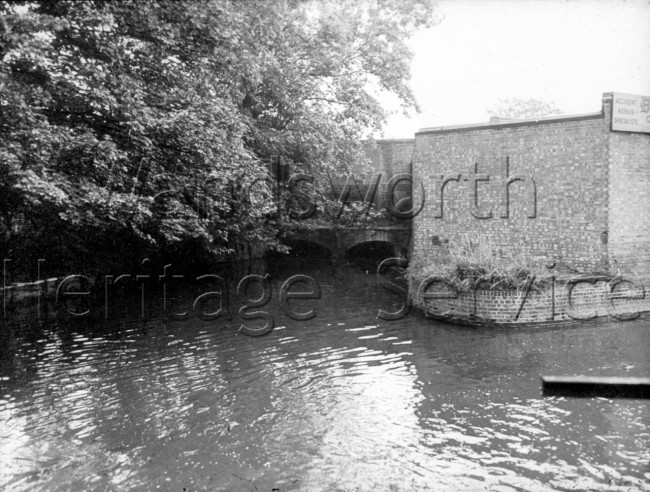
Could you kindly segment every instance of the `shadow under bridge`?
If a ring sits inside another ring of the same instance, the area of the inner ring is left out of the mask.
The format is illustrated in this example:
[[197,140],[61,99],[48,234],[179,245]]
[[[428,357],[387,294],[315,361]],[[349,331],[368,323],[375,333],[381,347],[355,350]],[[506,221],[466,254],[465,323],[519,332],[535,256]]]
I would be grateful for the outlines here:
[[384,257],[395,256],[407,257],[411,235],[411,228],[407,226],[400,226],[391,225],[387,226],[377,226],[365,229],[324,227],[315,229],[294,231],[287,236],[286,243],[290,246],[296,242],[307,243],[313,243],[331,252],[331,258],[338,260],[345,260],[351,257],[363,257],[364,253],[372,256],[379,255]]

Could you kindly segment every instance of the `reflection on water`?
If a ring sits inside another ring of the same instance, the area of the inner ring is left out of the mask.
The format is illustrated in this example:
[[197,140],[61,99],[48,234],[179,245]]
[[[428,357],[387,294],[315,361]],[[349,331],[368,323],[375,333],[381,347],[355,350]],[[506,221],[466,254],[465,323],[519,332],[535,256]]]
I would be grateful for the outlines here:
[[[307,262],[269,266],[274,296],[265,309],[274,316],[276,328],[268,337],[251,338],[238,333],[240,300],[232,299],[232,319],[170,321],[161,316],[141,322],[136,318],[74,323],[62,322],[9,328],[3,325],[0,377],[0,485],[9,490],[336,490],[628,490],[650,489],[650,403],[632,400],[540,398],[540,374],[650,375],[650,337],[646,321],[581,324],[567,329],[472,329],[435,322],[413,313],[399,321],[380,321],[377,309],[396,310],[400,300],[377,285],[374,277],[352,267],[336,269]],[[278,286],[293,273],[311,273],[322,288],[321,299],[291,300],[296,311],[315,309],[316,318],[294,322],[278,307]]]

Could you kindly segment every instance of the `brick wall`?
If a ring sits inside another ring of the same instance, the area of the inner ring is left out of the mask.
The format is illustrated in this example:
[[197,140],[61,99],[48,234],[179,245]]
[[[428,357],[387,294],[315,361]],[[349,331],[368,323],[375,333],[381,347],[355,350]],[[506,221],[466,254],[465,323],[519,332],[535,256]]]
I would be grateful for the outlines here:
[[609,235],[609,254],[613,271],[635,276],[643,280],[650,289],[650,134],[615,132],[610,132],[609,137],[609,169],[610,179],[608,192],[610,196]]
[[[592,315],[599,317],[650,311],[650,134],[611,131],[612,94],[604,94],[602,112],[579,116],[548,118],[536,121],[504,122],[422,130],[416,134],[412,173],[421,181],[413,186],[414,201],[422,205],[422,211],[413,220],[412,260],[423,260],[429,263],[444,259],[450,243],[457,242],[467,233],[485,238],[498,249],[522,259],[543,260],[589,272],[609,274],[592,283],[580,282],[572,291],[570,301],[566,282],[551,288],[533,289],[522,304],[524,292],[475,289],[450,299],[436,299],[434,305],[425,305],[412,288],[411,294],[416,304],[430,314],[473,323],[530,323],[570,320]],[[608,291],[607,283],[616,274],[632,281],[621,283],[614,294]]]
[[[605,93],[601,111],[593,114],[524,121],[492,121],[487,124],[424,129],[415,135],[415,139],[381,140],[366,145],[366,152],[372,163],[373,172],[382,174],[382,180],[374,203],[385,205],[384,189],[389,178],[399,173],[411,173],[416,179],[413,189],[398,188],[395,198],[412,193],[414,202],[423,209],[413,220],[411,259],[430,262],[444,259],[450,242],[457,242],[466,233],[487,238],[498,250],[528,259],[552,261],[582,271],[624,276],[642,281],[650,293],[650,134],[611,131],[612,94]],[[514,302],[512,293],[486,291],[478,297],[487,317],[497,318],[507,304]],[[548,311],[548,295],[537,292],[530,300],[530,305]],[[603,297],[581,285],[578,296],[593,296],[592,301],[603,308]],[[358,175],[364,174],[362,169],[355,169]],[[534,309],[527,319],[535,318]],[[455,301],[460,307],[464,301]]]
[[[370,163],[370,169],[352,165],[352,171],[359,180],[360,190],[364,196],[368,190],[368,186],[377,175],[381,173],[381,176],[373,202],[379,208],[385,207],[385,198],[386,185],[392,177],[398,174],[410,174],[411,170],[415,139],[384,139],[365,142],[364,149]],[[410,195],[411,191],[410,183],[402,180],[394,189],[394,201],[398,201],[402,197]]]
[[398,173],[410,173],[415,141],[415,139],[387,139],[383,140],[376,140],[371,142],[367,142],[365,146],[366,154],[372,162],[373,173],[380,173],[385,177],[389,178]]
[[[426,130],[416,134],[413,174],[422,180],[425,192],[423,211],[414,219],[413,258],[434,259],[446,248],[447,241],[458,241],[464,233],[474,233],[486,238],[498,248],[534,259],[553,260],[579,269],[604,272],[608,270],[609,190],[609,153],[610,131],[605,107],[602,112],[581,116],[512,123],[502,123]],[[506,186],[506,182],[516,175],[522,178]],[[477,173],[487,180],[473,181]],[[446,183],[441,198],[441,183],[446,179]],[[417,195],[420,186],[415,186],[413,192]]]
[[435,295],[439,298],[427,299],[418,294],[420,284],[410,286],[414,305],[430,316],[464,323],[479,324],[526,324],[549,323],[603,319],[635,319],[643,313],[650,311],[650,297],[642,297],[643,289],[634,282],[623,281],[617,285],[609,284],[610,277],[577,279],[573,285],[564,281],[547,281],[543,287],[535,284],[528,292],[524,289],[517,291],[481,289],[479,285],[475,290],[460,293],[440,283],[436,283],[426,286],[421,292]]

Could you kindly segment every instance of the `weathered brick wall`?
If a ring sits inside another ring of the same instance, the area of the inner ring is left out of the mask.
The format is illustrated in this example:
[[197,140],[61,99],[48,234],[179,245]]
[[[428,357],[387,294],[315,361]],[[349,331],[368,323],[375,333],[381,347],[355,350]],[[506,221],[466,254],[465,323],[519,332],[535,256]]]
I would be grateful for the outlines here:
[[400,173],[410,173],[415,143],[415,139],[384,139],[371,142],[367,142],[365,148],[367,156],[371,159],[372,163],[373,173],[381,173],[384,179],[389,179],[394,175]]
[[650,311],[650,298],[642,298],[643,290],[636,284],[625,281],[617,285],[609,284],[610,278],[593,278],[575,282],[575,286],[563,281],[547,282],[544,286],[533,288],[527,293],[525,289],[519,291],[485,290],[478,288],[469,292],[458,293],[443,284],[437,283],[424,287],[426,292],[440,297],[449,296],[454,298],[440,298],[426,299],[422,296],[418,296],[418,285],[411,285],[412,296],[415,306],[430,316],[472,324],[508,324],[551,323],[603,319],[635,319],[643,313]]
[[[335,200],[339,200],[347,182],[349,192],[348,201],[363,201],[370,196],[367,191],[375,189],[372,202],[378,210],[386,206],[386,193],[387,185],[392,177],[399,174],[410,174],[412,164],[415,139],[384,139],[364,142],[364,150],[367,162],[363,163],[359,162],[350,164],[349,174],[332,176],[332,183],[335,190],[331,197]],[[397,203],[400,199],[411,195],[410,181],[402,181],[393,187],[393,201]],[[394,223],[399,222],[390,216],[389,222]]]
[[[365,141],[363,148],[367,162],[355,162],[350,165],[349,174],[332,176],[332,181],[335,191],[331,198],[338,200],[347,182],[352,187],[348,198],[351,202],[365,200],[367,192],[379,175],[379,181],[372,202],[378,208],[383,208],[385,204],[385,192],[387,183],[394,175],[402,173],[411,173],[411,166],[413,158],[415,139],[380,139],[382,140]],[[394,188],[397,199],[410,194],[410,183],[404,181]],[[351,180],[352,176],[355,181]]]
[[[602,271],[608,271],[607,232],[609,228],[609,126],[604,112],[590,115],[533,122],[507,123],[423,131],[416,134],[413,173],[423,182],[425,193],[422,212],[414,219],[413,259],[434,259],[444,250],[448,241],[458,241],[463,234],[474,233],[486,238],[499,249],[534,259],[551,259],[580,269]],[[474,182],[477,192],[474,198],[471,192],[475,164],[479,174],[487,174],[490,180]],[[509,202],[505,194],[507,178],[518,174],[525,180],[513,182],[509,187]],[[441,183],[445,176],[455,178],[458,173],[460,180],[449,180],[444,187],[441,211]],[[416,184],[413,191],[417,201],[420,188]],[[536,194],[531,183],[534,179]]]
[[609,187],[610,203],[609,230],[609,252],[612,268],[615,272],[619,269],[623,274],[636,276],[646,282],[646,287],[650,288],[650,134],[611,132],[609,137],[610,179]]

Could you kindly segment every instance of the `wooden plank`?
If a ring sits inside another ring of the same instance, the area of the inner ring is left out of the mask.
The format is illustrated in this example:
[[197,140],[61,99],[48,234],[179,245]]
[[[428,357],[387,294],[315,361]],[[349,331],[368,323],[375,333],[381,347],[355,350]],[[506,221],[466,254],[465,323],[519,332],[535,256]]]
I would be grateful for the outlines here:
[[650,378],[628,377],[592,377],[570,376],[542,376],[542,396],[592,397],[646,399],[650,399]]

